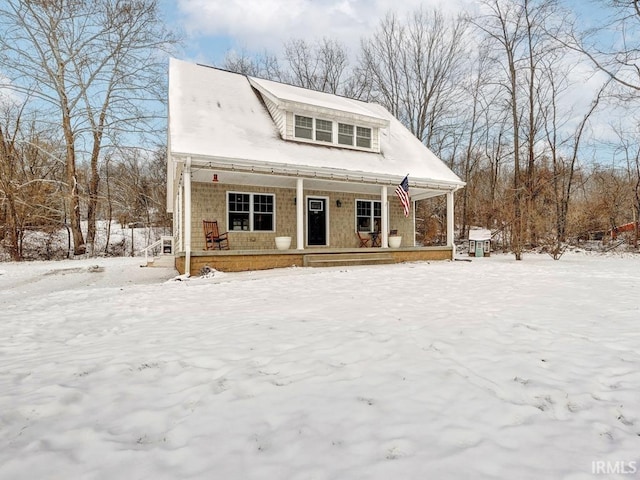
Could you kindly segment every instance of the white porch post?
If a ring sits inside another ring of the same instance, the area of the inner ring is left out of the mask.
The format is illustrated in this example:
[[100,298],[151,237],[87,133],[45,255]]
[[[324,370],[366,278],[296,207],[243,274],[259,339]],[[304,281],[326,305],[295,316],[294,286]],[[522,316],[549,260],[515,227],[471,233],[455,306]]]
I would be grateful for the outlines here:
[[296,245],[297,250],[304,250],[304,209],[305,205],[303,185],[303,181],[302,177],[297,179],[296,194],[296,224],[297,228]]
[[388,248],[388,234],[389,228],[388,209],[387,186],[385,185],[381,187],[381,213],[382,217],[381,222],[381,248]]
[[185,201],[184,216],[184,232],[185,246],[185,273],[188,277],[190,274],[191,244],[191,186],[191,158],[190,156],[186,158],[185,167],[183,172],[185,196],[184,203]]
[[184,239],[183,230],[183,225],[182,214],[183,206],[182,202],[183,192],[183,185],[179,183],[174,209],[174,233],[177,226],[177,234],[178,238],[176,240],[176,250],[180,251],[184,251],[183,237]]
[[447,246],[452,247],[452,256],[455,256],[454,233],[454,192],[450,190],[447,194]]

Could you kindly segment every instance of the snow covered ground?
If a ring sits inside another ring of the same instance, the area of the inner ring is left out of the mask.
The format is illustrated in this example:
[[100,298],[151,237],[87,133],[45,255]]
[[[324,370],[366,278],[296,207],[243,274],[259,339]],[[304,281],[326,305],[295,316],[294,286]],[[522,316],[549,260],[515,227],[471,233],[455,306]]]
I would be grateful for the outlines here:
[[546,255],[526,255],[522,263],[501,255],[464,262],[438,262],[369,267],[312,269],[302,268],[226,274],[176,281],[172,269],[140,268],[141,259],[124,258],[0,265],[0,479],[383,479],[579,479],[640,477],[640,257],[570,254],[556,262]]

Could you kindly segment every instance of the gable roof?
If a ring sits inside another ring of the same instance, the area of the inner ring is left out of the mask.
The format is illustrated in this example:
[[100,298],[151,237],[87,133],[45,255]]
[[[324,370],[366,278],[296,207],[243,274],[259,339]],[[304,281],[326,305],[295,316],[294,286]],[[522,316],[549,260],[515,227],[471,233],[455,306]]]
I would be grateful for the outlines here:
[[371,108],[372,104],[348,98],[293,86],[273,81],[252,77],[248,77],[250,84],[256,88],[261,94],[267,97],[283,110],[304,109],[318,113],[333,116],[339,116],[347,114],[351,117],[358,119],[369,125],[381,127],[389,127],[389,119],[381,115]]
[[[310,176],[315,174],[375,178],[396,184],[408,173],[412,184],[429,184],[450,189],[465,185],[449,168],[416,138],[382,106],[260,79],[170,58],[169,79],[169,158],[190,157],[202,160],[215,159],[238,165],[296,170]],[[368,118],[380,126],[380,153],[352,150],[335,147],[283,140],[259,94],[270,95],[281,105],[292,102]]]

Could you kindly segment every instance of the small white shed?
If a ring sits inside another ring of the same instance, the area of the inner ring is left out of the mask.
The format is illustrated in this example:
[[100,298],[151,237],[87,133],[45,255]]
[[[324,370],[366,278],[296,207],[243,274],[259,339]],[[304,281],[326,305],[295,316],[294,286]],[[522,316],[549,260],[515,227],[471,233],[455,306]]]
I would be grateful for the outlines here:
[[486,229],[474,229],[469,231],[469,256],[477,257],[490,256],[491,248],[491,231]]

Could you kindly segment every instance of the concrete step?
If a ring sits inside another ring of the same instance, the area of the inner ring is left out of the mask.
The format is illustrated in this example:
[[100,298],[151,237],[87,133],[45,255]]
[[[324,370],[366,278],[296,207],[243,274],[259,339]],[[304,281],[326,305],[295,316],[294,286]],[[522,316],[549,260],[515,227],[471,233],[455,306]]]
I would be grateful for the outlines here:
[[150,258],[146,266],[149,267],[172,268],[176,267],[175,266],[175,257],[172,255],[163,255],[151,258]]
[[366,253],[338,253],[312,254],[304,255],[303,262],[303,266],[314,267],[344,266],[357,265],[367,265],[390,264],[394,263],[394,259],[390,253],[382,252],[368,252]]

